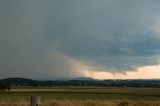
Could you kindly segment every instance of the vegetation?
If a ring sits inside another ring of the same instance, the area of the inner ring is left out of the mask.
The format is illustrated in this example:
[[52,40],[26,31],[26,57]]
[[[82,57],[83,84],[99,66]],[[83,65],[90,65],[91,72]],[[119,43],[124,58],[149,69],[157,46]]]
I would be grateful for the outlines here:
[[0,106],[29,106],[30,96],[40,96],[41,98],[41,106],[160,106],[160,87],[159,89],[160,84],[160,80],[102,80],[86,79],[88,80],[78,79],[63,80],[49,81],[39,81],[21,78],[7,78],[9,79],[4,79],[0,80]]
[[30,97],[31,95],[40,96],[41,98],[42,106],[76,106],[74,105],[81,106],[160,106],[160,89],[158,88],[118,88],[98,87],[78,87],[68,86],[66,87],[25,87],[23,88],[19,87],[15,87],[10,90],[11,91],[4,92],[0,92],[0,106],[8,106],[9,104],[13,104],[9,106],[19,106],[25,106],[29,105]]
[[9,79],[4,79],[0,80],[0,85],[3,84],[15,86],[97,86],[114,87],[145,87],[160,88],[160,80],[103,80],[87,79],[83,80],[83,78],[73,79],[60,80],[48,81],[40,81],[28,79],[22,78],[7,78]]
[[0,85],[0,90],[3,91],[8,90],[9,92],[10,88],[10,85],[8,84],[3,83],[1,84]]
[[[52,100],[50,101],[42,102],[40,106],[160,106],[160,102],[155,102],[141,101],[137,101],[121,100],[123,101],[119,100],[110,100],[106,101],[102,100],[101,101],[97,100],[98,101],[90,100]],[[9,103],[5,104],[7,103],[0,103],[0,106],[29,106],[29,102],[23,101],[19,102],[21,103],[13,103],[7,104]]]

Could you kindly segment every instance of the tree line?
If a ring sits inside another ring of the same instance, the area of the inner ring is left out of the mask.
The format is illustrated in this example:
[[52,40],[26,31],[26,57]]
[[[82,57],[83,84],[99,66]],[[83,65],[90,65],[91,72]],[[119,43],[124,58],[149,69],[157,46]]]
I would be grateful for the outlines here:
[[6,90],[10,90],[11,88],[11,86],[98,86],[115,87],[153,87],[160,88],[160,80],[62,80],[46,81],[40,81],[28,79],[22,78],[6,78],[8,79],[4,79],[0,80],[0,90],[2,91]]

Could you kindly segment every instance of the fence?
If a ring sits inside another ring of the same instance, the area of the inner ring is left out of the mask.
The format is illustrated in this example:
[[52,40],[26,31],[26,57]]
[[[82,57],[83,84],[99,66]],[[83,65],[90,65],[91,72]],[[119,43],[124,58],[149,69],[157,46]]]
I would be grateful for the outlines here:
[[40,102],[41,98],[38,96],[31,96],[30,101],[30,106],[40,106]]

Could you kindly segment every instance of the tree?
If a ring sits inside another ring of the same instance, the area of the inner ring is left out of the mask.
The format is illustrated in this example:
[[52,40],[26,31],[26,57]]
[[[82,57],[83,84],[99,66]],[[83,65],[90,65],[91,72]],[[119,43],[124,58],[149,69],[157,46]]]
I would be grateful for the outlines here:
[[6,84],[2,83],[1,85],[0,83],[0,90],[3,91],[8,90],[9,92],[10,88],[10,84]]

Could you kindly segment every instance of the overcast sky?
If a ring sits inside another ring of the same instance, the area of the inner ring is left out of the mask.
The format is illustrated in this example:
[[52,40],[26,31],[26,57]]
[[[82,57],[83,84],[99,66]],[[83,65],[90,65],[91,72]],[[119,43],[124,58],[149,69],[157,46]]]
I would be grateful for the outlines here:
[[[141,73],[137,78],[146,78],[143,74],[147,72],[142,71],[150,69],[149,71],[150,78],[160,78],[160,14],[160,0],[0,0],[0,78],[15,77],[22,77],[38,79],[52,79],[72,77],[90,77],[101,78],[100,73],[104,75],[103,78],[112,78],[108,76],[109,74],[113,78],[121,78],[122,74],[125,78],[129,78],[129,75],[140,71]],[[153,76],[151,73],[156,73]]]

